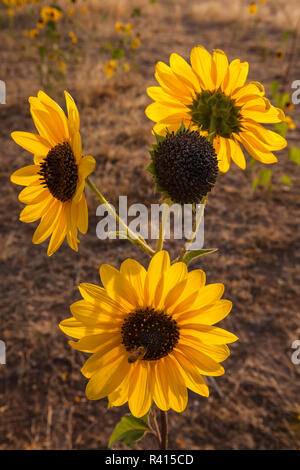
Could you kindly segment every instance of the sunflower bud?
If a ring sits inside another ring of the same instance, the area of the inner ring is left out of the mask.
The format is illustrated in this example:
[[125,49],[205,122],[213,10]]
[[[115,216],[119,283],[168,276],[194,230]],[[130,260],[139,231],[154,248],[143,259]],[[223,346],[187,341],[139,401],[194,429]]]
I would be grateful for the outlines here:
[[215,184],[218,172],[218,163],[214,148],[212,144],[208,142],[206,138],[200,135],[198,131],[192,131],[181,126],[177,132],[167,132],[165,137],[156,135],[157,144],[153,146],[153,150],[150,153],[153,160],[147,169],[154,177],[156,188],[159,192],[162,192],[165,199],[171,199],[174,203],[185,204],[200,203],[203,197],[207,195],[211,190]]

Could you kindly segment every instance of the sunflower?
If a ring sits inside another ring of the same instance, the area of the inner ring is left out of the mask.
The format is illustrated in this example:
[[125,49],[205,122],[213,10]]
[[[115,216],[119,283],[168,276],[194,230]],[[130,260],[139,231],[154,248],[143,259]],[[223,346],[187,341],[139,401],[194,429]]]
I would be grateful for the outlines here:
[[41,13],[41,17],[44,23],[46,24],[49,22],[56,22],[63,16],[63,12],[59,9],[55,7],[47,6],[46,6],[42,8]]
[[79,132],[80,122],[78,110],[72,97],[65,91],[65,95],[68,113],[68,118],[59,105],[43,92],[39,91],[38,96],[29,98],[31,114],[39,135],[26,132],[13,132],[11,136],[17,144],[34,154],[34,164],[22,168],[11,174],[11,181],[16,184],[26,186],[19,195],[19,200],[27,205],[20,214],[20,220],[29,223],[42,218],[32,238],[33,243],[38,244],[43,242],[51,235],[47,254],[51,255],[59,248],[65,237],[73,250],[78,251],[78,243],[77,232],[86,233],[88,225],[88,212],[84,190],[86,177],[92,172],[95,166],[95,161],[93,157],[89,156],[82,157],[82,150],[81,137]]
[[226,344],[238,340],[235,335],[213,325],[228,315],[232,305],[230,301],[221,299],[224,289],[222,284],[205,285],[205,273],[201,270],[195,270],[188,273],[186,265],[180,261],[172,265],[167,251],[160,251],[153,256],[147,272],[136,260],[128,259],[121,264],[120,271],[109,265],[105,264],[100,267],[100,276],[104,287],[86,283],[80,284],[79,289],[83,299],[71,305],[72,317],[61,322],[60,327],[65,334],[79,340],[68,343],[77,350],[92,354],[81,370],[84,376],[89,379],[86,390],[87,398],[93,400],[101,399],[107,396],[109,401],[109,407],[122,405],[128,402],[131,413],[138,418],[145,415],[149,409],[153,400],[161,410],[173,409],[181,413],[186,407],[188,399],[187,389],[204,396],[209,396],[209,391],[203,375],[218,376],[223,374],[225,369],[219,364],[231,354]]
[[182,57],[175,53],[170,55],[170,67],[162,62],[157,62],[155,76],[160,86],[149,87],[146,92],[156,102],[149,105],[146,110],[146,116],[156,123],[152,131],[160,135],[165,135],[167,129],[171,132],[177,130],[182,123],[194,130],[200,130],[201,134],[212,138],[219,162],[219,169],[223,172],[227,172],[230,166],[231,159],[242,169],[246,169],[246,161],[241,148],[241,144],[252,157],[263,163],[273,163],[278,160],[271,151],[283,149],[287,144],[286,140],[278,134],[264,128],[260,123],[276,123],[284,120],[284,114],[281,109],[273,107],[264,96],[264,88],[259,82],[250,82],[245,84],[248,72],[248,63],[235,59],[229,64],[225,53],[220,50],[215,50],[212,55],[201,46],[197,46],[192,49],[190,58],[191,66]]

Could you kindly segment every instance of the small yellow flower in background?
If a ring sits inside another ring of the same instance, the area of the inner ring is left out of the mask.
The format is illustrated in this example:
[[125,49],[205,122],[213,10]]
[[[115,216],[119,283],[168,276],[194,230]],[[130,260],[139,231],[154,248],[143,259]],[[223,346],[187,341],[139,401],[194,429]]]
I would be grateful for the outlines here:
[[15,12],[13,8],[9,8],[7,11],[8,16],[12,16],[11,17],[15,15]]
[[73,14],[74,16],[75,10],[74,8],[70,8],[68,11],[68,15],[72,16]]
[[293,102],[287,102],[285,105],[285,109],[289,110],[293,110],[294,109],[294,105]]
[[106,64],[105,64],[104,68],[104,72],[105,72],[108,78],[111,78],[115,71],[116,67],[116,62],[115,60],[111,60]]
[[265,3],[265,0],[259,0],[262,5],[266,4]]
[[44,23],[48,23],[50,21],[57,22],[63,15],[62,11],[61,11],[54,7],[43,7],[41,11],[41,17]]
[[251,14],[252,15],[257,13],[257,6],[255,2],[252,2],[249,6],[249,10],[248,8],[249,14]]
[[59,63],[59,68],[63,71],[65,71],[66,67],[66,63],[62,60],[60,60]]
[[130,64],[126,62],[124,65],[124,68],[125,72],[129,73],[127,72],[129,72],[131,68],[130,69]]
[[132,24],[130,23],[128,23],[124,28],[125,33],[129,35],[131,34],[132,28]]
[[283,59],[284,55],[284,52],[280,50],[279,50],[275,52],[275,58],[276,60],[280,60]]
[[141,42],[142,41],[138,38],[134,38],[131,43],[131,47],[132,49],[136,49],[140,46]]
[[78,42],[77,37],[73,31],[72,30],[69,34],[69,36],[73,43],[76,44]]
[[81,13],[83,14],[87,14],[88,10],[86,7],[84,7],[81,9]]
[[29,35],[31,39],[35,39],[39,33],[39,30],[37,29],[32,29],[31,31],[30,29]]
[[290,116],[286,115],[288,116],[286,116],[284,121],[288,124],[288,128],[291,130],[295,130],[296,128],[296,126],[293,120]]
[[224,374],[224,369],[220,364],[231,354],[227,344],[239,339],[233,334],[213,325],[225,318],[233,307],[230,301],[221,299],[224,291],[223,284],[206,284],[205,273],[199,269],[188,272],[186,265],[180,261],[171,265],[168,252],[160,251],[153,256],[147,271],[136,260],[128,259],[121,264],[120,271],[107,264],[100,266],[100,275],[103,287],[86,283],[80,284],[79,289],[83,299],[71,305],[72,317],[62,321],[59,326],[65,334],[79,340],[68,342],[74,349],[92,354],[81,369],[82,374],[89,379],[86,389],[86,397],[92,401],[108,397],[109,407],[122,405],[128,402],[131,413],[137,417],[144,416],[148,411],[153,400],[160,410],[173,409],[177,412],[181,412],[186,408],[188,400],[187,388],[202,396],[209,396],[209,390],[203,376],[219,376]]
[[78,110],[73,98],[65,91],[68,118],[59,105],[43,92],[39,91],[38,96],[29,98],[31,115],[39,134],[24,132],[14,132],[10,135],[16,143],[34,155],[33,164],[15,171],[11,176],[11,182],[25,187],[19,195],[19,200],[27,205],[20,214],[20,221],[28,223],[34,222],[41,218],[32,240],[35,245],[41,243],[51,236],[47,253],[49,257],[58,249],[66,237],[69,245],[73,250],[78,251],[78,230],[84,234],[88,231],[88,211],[84,191],[86,177],[94,170],[95,164],[94,158],[90,156],[82,156],[82,147],[79,129],[80,121]]
[[42,21],[38,21],[36,24],[37,28],[40,29],[44,28],[45,27],[45,23]]
[[115,28],[117,32],[121,32],[123,28],[122,23],[120,22],[116,22],[115,24]]
[[170,55],[170,67],[161,61],[156,64],[155,76],[160,86],[149,87],[146,92],[155,102],[149,105],[145,111],[148,118],[155,122],[154,132],[160,135],[166,135],[167,130],[176,132],[180,127],[182,123],[192,131],[197,129],[202,136],[213,135],[213,144],[218,160],[220,171],[227,172],[230,167],[231,159],[243,170],[246,166],[246,161],[241,148],[241,143],[253,158],[263,163],[273,163],[277,161],[276,156],[271,152],[283,149],[287,144],[286,140],[277,133],[264,128],[260,123],[273,123],[282,122],[285,118],[283,111],[271,105],[270,101],[264,97],[264,87],[258,82],[246,82],[249,67],[248,63],[235,59],[229,64],[227,57],[223,51],[215,49],[212,56],[203,46],[197,46],[192,49],[190,57],[191,66],[182,57],[175,53]]

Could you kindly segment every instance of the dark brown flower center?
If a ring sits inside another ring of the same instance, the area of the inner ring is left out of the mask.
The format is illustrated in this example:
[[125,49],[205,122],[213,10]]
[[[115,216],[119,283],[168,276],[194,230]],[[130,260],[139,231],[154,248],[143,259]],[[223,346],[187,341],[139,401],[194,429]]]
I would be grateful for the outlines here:
[[[176,321],[170,316],[163,312],[159,312],[148,308],[144,310],[140,310],[130,313],[128,317],[124,320],[121,330],[123,343],[127,351],[132,354],[137,354],[137,358],[145,360],[157,360],[168,355],[177,344],[179,337],[179,328]],[[129,363],[135,361],[129,356]]]
[[46,186],[54,197],[60,201],[65,202],[71,199],[75,193],[78,179],[78,166],[76,162],[74,154],[70,145],[67,141],[61,144],[58,144],[49,151],[45,159],[40,164],[40,174],[42,178],[44,186]]

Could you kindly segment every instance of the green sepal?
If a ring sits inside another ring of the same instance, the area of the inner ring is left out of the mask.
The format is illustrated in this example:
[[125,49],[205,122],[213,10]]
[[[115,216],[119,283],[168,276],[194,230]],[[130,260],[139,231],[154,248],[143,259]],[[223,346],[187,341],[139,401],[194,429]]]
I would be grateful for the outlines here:
[[122,418],[116,426],[110,438],[108,446],[111,447],[115,441],[119,441],[131,447],[138,441],[142,439],[148,432],[151,432],[151,429],[149,425],[149,412],[144,416],[140,418],[135,418],[132,414],[128,413]]
[[147,171],[154,176],[155,176],[155,169],[153,161],[151,161],[151,163],[147,166],[146,171]]
[[156,139],[157,144],[159,144],[165,140],[165,136],[162,136],[156,133],[154,132],[156,131],[153,131]]

